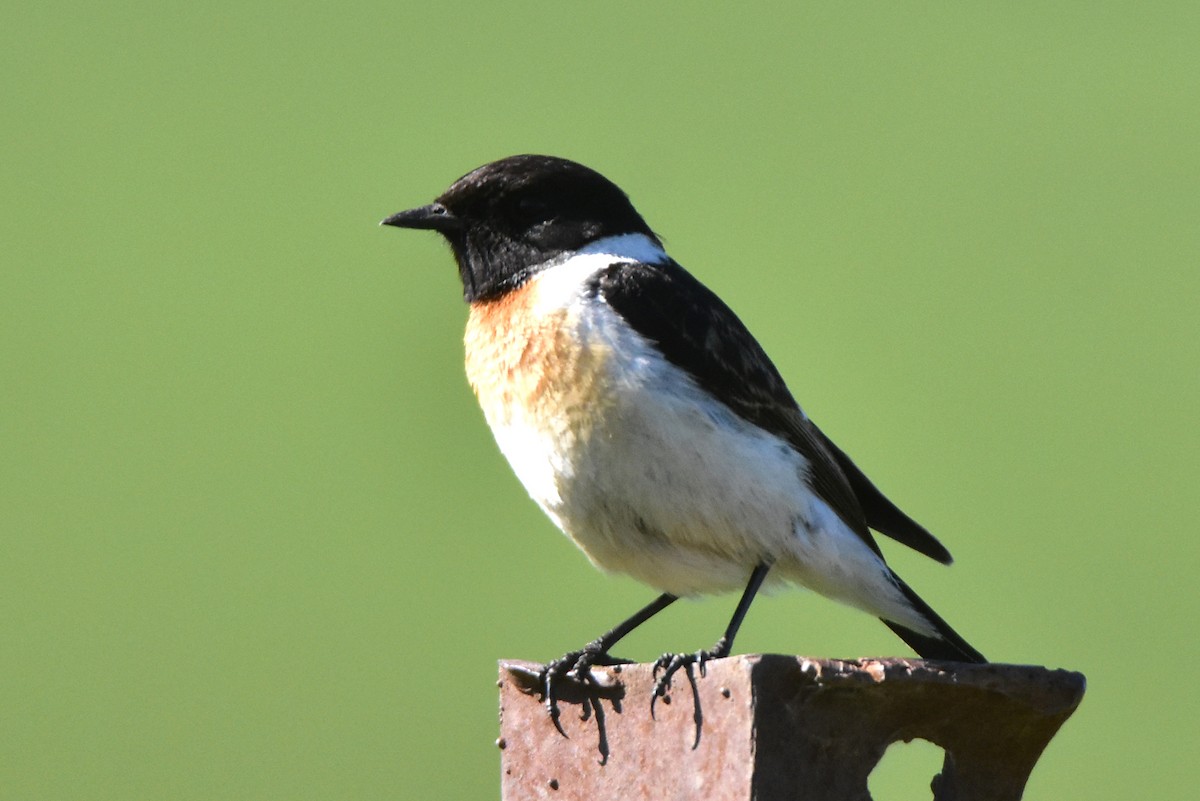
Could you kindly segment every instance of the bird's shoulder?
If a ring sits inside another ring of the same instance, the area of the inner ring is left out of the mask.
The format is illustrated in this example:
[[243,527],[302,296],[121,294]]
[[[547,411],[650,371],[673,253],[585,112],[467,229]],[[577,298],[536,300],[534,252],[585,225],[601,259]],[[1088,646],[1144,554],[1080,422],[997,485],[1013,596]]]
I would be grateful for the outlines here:
[[[672,259],[654,263],[617,261],[590,275],[586,291],[606,304],[640,335],[654,344],[666,359],[688,373],[698,385],[743,416],[761,425],[769,416],[804,416],[775,366],[735,313],[714,293]],[[777,434],[776,425],[763,425]]]
[[640,335],[655,345],[665,359],[688,374],[696,384],[743,419],[780,438],[805,457],[809,465],[808,482],[813,491],[874,548],[862,510],[843,471],[817,428],[808,420],[765,351],[734,312],[719,297],[672,259],[656,263],[622,261],[613,263],[591,275],[586,291],[606,304]]

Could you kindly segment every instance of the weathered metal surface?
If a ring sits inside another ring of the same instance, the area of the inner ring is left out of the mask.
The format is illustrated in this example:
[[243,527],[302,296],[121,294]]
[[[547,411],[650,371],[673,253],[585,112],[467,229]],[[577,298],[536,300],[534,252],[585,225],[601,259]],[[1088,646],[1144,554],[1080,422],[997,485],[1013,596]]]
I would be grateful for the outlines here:
[[1029,774],[1046,745],[1082,699],[1085,683],[1082,674],[1028,666],[955,664],[902,659],[841,661],[759,654],[708,662],[706,676],[678,674],[669,697],[658,702],[651,717],[651,665],[594,668],[595,685],[561,684],[562,735],[553,727],[535,683],[539,665],[522,662],[500,663],[502,797],[507,801],[531,799],[711,799],[715,801],[795,799],[868,801],[867,778],[891,742],[923,738],[946,749],[944,768],[934,780],[935,799],[946,801],[1007,801],[1019,799]]

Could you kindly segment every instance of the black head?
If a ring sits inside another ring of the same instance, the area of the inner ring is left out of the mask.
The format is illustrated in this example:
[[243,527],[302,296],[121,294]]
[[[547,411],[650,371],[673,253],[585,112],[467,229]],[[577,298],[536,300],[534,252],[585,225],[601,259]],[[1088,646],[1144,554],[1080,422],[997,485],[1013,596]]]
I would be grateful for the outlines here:
[[493,298],[521,285],[548,262],[606,236],[639,233],[659,241],[620,189],[602,175],[575,162],[549,156],[519,155],[489,163],[460,178],[430,205],[398,213],[384,220],[382,224],[439,231],[450,243],[459,267],[466,299],[471,302]]

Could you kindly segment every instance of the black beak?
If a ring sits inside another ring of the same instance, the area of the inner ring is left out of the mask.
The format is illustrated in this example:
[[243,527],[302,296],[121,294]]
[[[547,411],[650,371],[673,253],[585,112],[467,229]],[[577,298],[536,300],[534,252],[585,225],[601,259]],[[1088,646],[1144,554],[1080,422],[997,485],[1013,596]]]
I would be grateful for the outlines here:
[[445,233],[460,230],[462,226],[462,221],[451,213],[446,207],[439,203],[433,203],[428,205],[394,214],[381,221],[380,225],[385,225],[413,229],[434,230]]

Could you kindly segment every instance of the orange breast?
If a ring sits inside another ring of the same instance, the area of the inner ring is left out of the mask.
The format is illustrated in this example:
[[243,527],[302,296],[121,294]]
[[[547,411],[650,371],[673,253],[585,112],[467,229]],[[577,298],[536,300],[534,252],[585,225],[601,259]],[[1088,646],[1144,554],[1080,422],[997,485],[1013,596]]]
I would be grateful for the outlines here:
[[537,301],[537,278],[496,300],[472,304],[465,335],[466,374],[491,426],[519,423],[538,429],[574,430],[579,435],[603,408],[607,395],[605,366],[610,351],[604,342],[589,341],[580,334],[579,322],[571,307],[539,308]]

